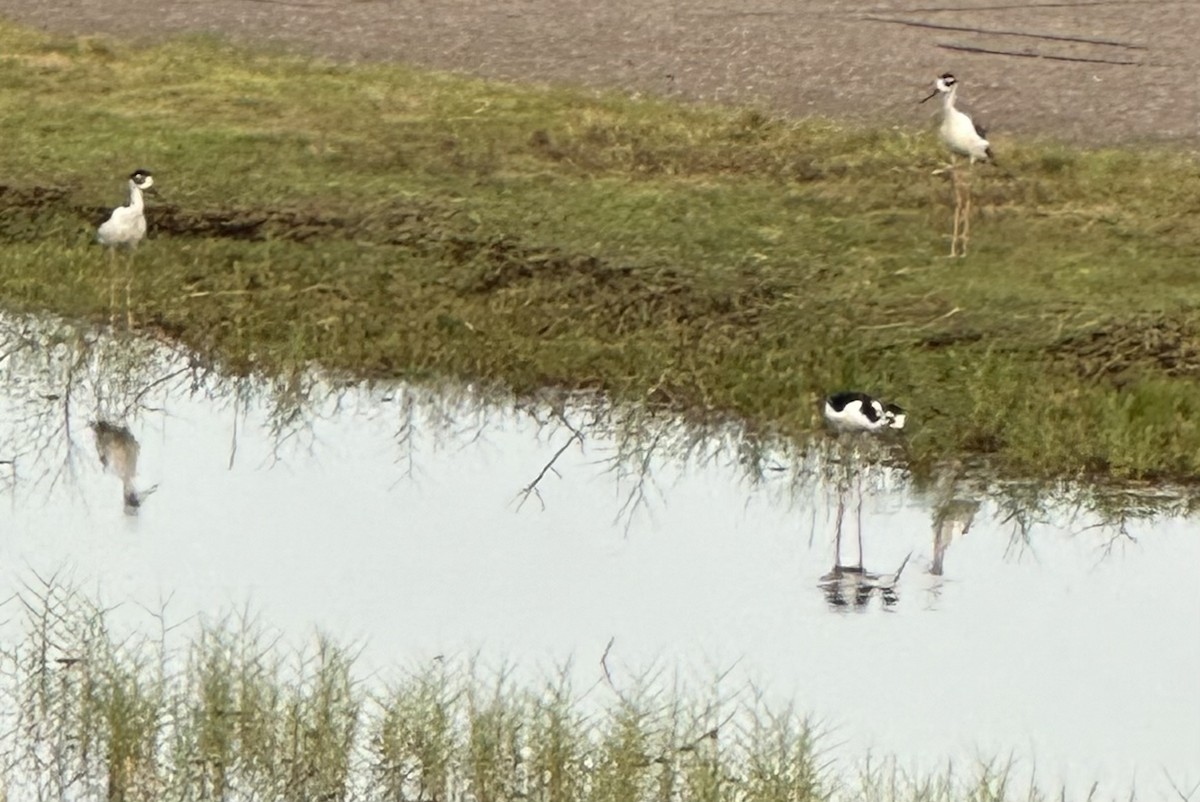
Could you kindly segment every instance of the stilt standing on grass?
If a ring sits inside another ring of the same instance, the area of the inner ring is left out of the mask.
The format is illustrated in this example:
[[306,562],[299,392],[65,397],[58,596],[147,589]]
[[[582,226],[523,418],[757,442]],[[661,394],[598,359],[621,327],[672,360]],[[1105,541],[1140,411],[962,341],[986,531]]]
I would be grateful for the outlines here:
[[[129,197],[127,203],[114,209],[108,219],[98,227],[97,242],[110,248],[110,254],[120,247],[128,247],[132,260],[132,252],[145,236],[147,228],[145,214],[144,192],[150,189],[154,183],[151,173],[144,169],[137,169],[129,177]],[[133,323],[130,302],[132,278],[132,264],[129,264],[126,279],[126,311],[129,324]],[[110,314],[115,304],[115,276],[110,287]]]
[[923,103],[941,93],[943,104],[943,118],[940,128],[941,139],[951,152],[951,176],[955,194],[954,228],[949,256],[965,257],[969,240],[971,205],[969,180],[962,179],[957,171],[956,157],[962,155],[968,158],[968,177],[972,165],[977,161],[994,161],[994,156],[982,128],[974,123],[970,116],[956,108],[957,81],[953,74],[945,73],[936,80],[934,91],[919,102]]

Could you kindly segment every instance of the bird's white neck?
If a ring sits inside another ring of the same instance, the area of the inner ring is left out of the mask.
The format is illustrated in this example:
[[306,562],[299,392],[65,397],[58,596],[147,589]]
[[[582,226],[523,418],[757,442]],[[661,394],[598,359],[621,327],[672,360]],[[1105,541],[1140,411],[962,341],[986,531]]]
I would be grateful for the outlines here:
[[955,109],[956,96],[957,90],[957,85],[955,84],[950,87],[949,91],[945,92],[942,97],[944,110],[949,111]]
[[135,211],[140,212],[144,210],[144,203],[143,192],[134,181],[130,180],[129,185],[129,201],[128,206]]

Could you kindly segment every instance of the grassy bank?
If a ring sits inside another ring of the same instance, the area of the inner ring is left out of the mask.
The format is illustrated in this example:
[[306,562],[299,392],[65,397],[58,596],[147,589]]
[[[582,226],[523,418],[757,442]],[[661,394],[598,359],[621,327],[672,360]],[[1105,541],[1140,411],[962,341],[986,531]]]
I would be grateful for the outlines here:
[[566,668],[542,682],[515,680],[513,670],[486,669],[471,660],[441,659],[390,679],[362,676],[354,648],[322,636],[295,648],[248,615],[180,624],[161,611],[143,611],[150,632],[139,634],[112,619],[122,617],[51,578],[36,578],[4,606],[6,637],[0,656],[0,799],[102,799],[117,802],[212,799],[383,800],[502,802],[517,799],[551,802],[813,802],[836,799],[888,802],[1043,800],[1036,787],[1011,788],[1011,771],[1001,763],[914,777],[882,759],[854,770],[831,758],[826,742],[797,711],[768,709],[751,690],[695,692],[660,681],[613,681],[606,664],[595,666],[595,684],[573,687]]
[[[917,468],[951,457],[985,457],[1009,475],[1192,479],[1200,466],[1200,324],[1196,323],[1199,188],[1192,156],[1148,149],[1089,151],[993,137],[1002,167],[976,169],[972,254],[967,260],[946,260],[952,192],[931,130],[862,130],[825,121],[772,119],[751,110],[706,109],[615,95],[497,84],[391,66],[344,66],[240,51],[206,40],[184,40],[141,51],[98,40],[50,38],[0,26],[6,82],[0,93],[0,304],[105,320],[130,270],[135,319],[216,355],[232,370],[275,370],[313,361],[363,376],[484,380],[525,392],[547,385],[603,389],[622,401],[642,399],[702,416],[737,415],[772,433],[800,437],[818,426],[816,397],[834,388],[855,387],[884,394],[912,410],[908,452]],[[130,263],[111,263],[91,240],[92,227],[124,193],[124,176],[139,165],[153,169],[164,195],[151,201],[151,238]]]

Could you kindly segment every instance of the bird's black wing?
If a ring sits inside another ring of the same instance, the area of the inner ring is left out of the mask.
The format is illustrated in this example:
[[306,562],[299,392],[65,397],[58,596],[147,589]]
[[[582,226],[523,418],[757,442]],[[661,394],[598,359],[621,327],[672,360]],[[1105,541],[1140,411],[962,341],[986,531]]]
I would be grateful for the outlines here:
[[864,411],[870,406],[871,398],[865,393],[854,391],[842,391],[829,396],[826,401],[834,410],[840,412],[845,409],[846,405],[853,401],[859,401],[863,404]]
[[981,123],[980,123],[972,108],[969,105],[964,107],[960,105],[959,110],[966,115],[971,122],[977,135],[986,140],[987,128]]

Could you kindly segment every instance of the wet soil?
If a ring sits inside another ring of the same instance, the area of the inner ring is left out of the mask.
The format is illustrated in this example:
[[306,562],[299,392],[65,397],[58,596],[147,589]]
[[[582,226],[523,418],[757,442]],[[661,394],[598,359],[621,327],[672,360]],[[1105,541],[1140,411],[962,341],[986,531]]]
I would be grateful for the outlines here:
[[819,114],[909,126],[925,124],[936,109],[917,105],[934,76],[949,69],[962,80],[962,99],[995,134],[1038,134],[1091,143],[1177,142],[1191,148],[1200,143],[1200,93],[1194,77],[1200,73],[1200,4],[1189,0],[1013,0],[901,1],[807,0],[421,0],[212,0],[204,3],[175,0],[0,0],[0,15],[21,23],[63,33],[99,33],[145,41],[185,32],[217,32],[239,40],[347,60],[393,60],[493,77],[579,84],[711,101],[758,105],[789,115]]

